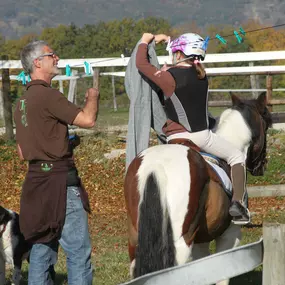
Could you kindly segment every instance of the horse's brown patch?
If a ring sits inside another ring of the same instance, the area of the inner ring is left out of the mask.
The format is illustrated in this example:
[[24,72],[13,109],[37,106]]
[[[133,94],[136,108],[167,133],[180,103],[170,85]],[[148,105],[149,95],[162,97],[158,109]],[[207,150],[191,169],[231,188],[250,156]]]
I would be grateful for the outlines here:
[[131,217],[131,221],[136,230],[137,228],[138,207],[139,201],[138,182],[138,178],[137,173],[140,166],[142,162],[142,157],[138,156],[132,162],[129,166],[127,172],[125,179],[124,187],[124,191],[126,204],[127,211]]
[[129,251],[129,255],[131,262],[135,257],[135,250],[137,245],[138,239],[138,231],[137,227],[138,213],[139,195],[138,188],[138,181],[137,172],[140,166],[142,161],[142,157],[136,157],[129,166],[127,172],[125,179],[124,186],[124,192],[127,212],[128,214],[127,219],[128,227],[129,245],[128,243]]
[[222,234],[226,230],[230,223],[231,219],[228,212],[230,201],[219,182],[211,179],[208,188],[208,194],[207,199],[205,205],[205,210],[201,216],[199,222],[199,230],[195,237],[195,243],[202,243],[211,241]]
[[202,193],[204,190],[206,195],[207,188],[206,186],[209,180],[209,174],[208,176],[207,166],[205,161],[200,154],[193,149],[189,148],[188,153],[188,159],[190,167],[190,172],[191,182],[190,184],[191,192],[189,188],[189,199],[188,210],[183,224],[182,233],[187,244],[190,245],[194,237],[194,232],[197,230],[199,217],[196,215],[202,212],[201,209],[203,209],[205,204],[205,197],[203,197]]
[[136,248],[138,241],[138,232],[132,223],[131,220],[130,216],[128,214],[127,218],[128,230],[128,238],[129,236],[128,244],[129,256],[131,262],[135,257]]

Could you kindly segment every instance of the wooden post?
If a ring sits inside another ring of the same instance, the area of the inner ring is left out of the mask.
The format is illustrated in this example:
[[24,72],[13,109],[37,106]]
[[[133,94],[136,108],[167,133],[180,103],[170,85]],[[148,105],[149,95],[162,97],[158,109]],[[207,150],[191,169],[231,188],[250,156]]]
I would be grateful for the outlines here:
[[99,89],[99,73],[100,75],[99,70],[98,68],[94,68],[93,73],[93,88]]
[[[117,110],[116,94],[115,91],[115,84],[114,75],[112,75],[112,84],[113,98],[114,111],[116,112]],[[114,72],[114,68],[112,68],[112,72]]]
[[[5,126],[6,138],[9,140],[14,140],[13,125],[12,102],[10,94],[10,78],[9,69],[2,69],[2,90],[3,102],[4,116]],[[8,60],[8,56],[7,55],[3,55],[2,57],[1,55],[1,60]]]
[[285,285],[285,224],[273,223],[265,223],[263,226],[264,251],[263,270],[263,280],[262,285]]
[[[252,89],[258,89],[260,88],[259,84],[259,80],[258,75],[250,75],[251,90]],[[256,99],[258,96],[259,92],[257,91],[252,91],[252,98]],[[249,66],[254,66],[254,64],[255,63],[251,62],[250,61]]]
[[[95,88],[99,90],[100,84],[99,80],[100,72],[98,68],[94,68],[93,71],[93,88]],[[99,101],[97,101],[97,111],[95,120],[97,120],[99,109]]]
[[267,107],[268,105],[268,109],[271,113],[273,111],[272,104],[268,103],[272,100],[272,82],[273,80],[272,75],[267,75],[266,80],[267,96],[266,94],[268,104]]

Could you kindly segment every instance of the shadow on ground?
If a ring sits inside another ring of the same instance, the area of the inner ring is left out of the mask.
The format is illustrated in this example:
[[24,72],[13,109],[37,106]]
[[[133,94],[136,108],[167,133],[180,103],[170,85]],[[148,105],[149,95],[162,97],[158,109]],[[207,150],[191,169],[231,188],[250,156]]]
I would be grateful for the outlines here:
[[258,285],[262,284],[262,271],[253,271],[248,273],[247,273],[234,278],[230,280],[230,285],[248,285],[246,284],[254,285]]

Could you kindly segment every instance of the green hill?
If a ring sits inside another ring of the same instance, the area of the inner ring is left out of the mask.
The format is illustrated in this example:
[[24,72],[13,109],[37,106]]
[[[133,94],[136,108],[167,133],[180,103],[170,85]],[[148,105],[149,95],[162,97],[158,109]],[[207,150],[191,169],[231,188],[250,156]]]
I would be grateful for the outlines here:
[[225,24],[234,25],[249,19],[258,19],[261,23],[276,24],[284,22],[285,5],[285,1],[279,0],[273,0],[269,1],[261,0],[250,0],[246,1],[234,0],[205,0],[201,1],[187,0],[161,0],[157,1],[149,0],[63,0],[49,0],[45,1],[39,0],[1,0],[0,5],[0,33],[8,38],[17,38],[25,34],[33,32],[39,33],[44,27],[54,27],[60,24],[68,24],[73,23],[78,26],[82,26],[85,24],[95,24],[101,21],[107,21],[129,17],[136,19],[152,16],[165,18],[173,25],[179,25],[195,21],[198,25],[203,27],[212,24]]

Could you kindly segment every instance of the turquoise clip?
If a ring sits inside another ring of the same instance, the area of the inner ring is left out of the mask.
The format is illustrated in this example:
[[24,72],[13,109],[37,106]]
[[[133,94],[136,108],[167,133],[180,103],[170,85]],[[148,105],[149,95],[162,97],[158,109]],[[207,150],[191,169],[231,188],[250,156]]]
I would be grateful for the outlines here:
[[225,39],[218,34],[217,33],[215,37],[216,37],[221,43],[226,44],[227,42]]
[[234,31],[234,33],[238,41],[238,43],[242,43],[243,42],[243,38],[239,35],[237,31]]

